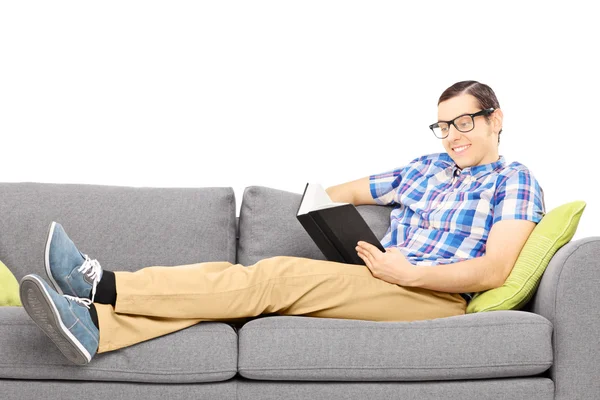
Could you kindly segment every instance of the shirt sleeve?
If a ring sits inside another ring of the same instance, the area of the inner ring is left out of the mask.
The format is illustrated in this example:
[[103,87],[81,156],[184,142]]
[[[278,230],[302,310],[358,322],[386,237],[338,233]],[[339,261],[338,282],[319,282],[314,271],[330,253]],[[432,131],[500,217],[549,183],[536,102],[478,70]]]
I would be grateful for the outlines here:
[[412,164],[414,164],[418,159],[413,160],[407,165],[390,170],[381,173],[370,175],[369,179],[371,195],[376,203],[380,205],[393,205],[398,204],[398,190]]
[[543,189],[530,171],[526,169],[524,170],[516,170],[508,175],[501,178],[495,193],[493,213],[493,224],[502,220],[520,219],[532,221],[538,223],[545,214],[545,205]]

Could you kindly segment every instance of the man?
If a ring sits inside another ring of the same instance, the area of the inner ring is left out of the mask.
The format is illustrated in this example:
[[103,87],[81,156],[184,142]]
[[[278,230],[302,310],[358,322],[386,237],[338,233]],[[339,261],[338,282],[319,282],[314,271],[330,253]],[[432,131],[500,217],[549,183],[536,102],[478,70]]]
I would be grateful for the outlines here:
[[463,315],[472,293],[502,286],[532,230],[545,214],[543,190],[525,166],[517,162],[508,165],[498,151],[503,115],[495,95],[489,86],[473,81],[455,83],[443,93],[438,102],[438,121],[429,127],[441,141],[446,152],[422,156],[399,168],[328,188],[332,200],[360,204],[398,205],[391,213],[390,227],[381,241],[386,253],[367,243],[358,242],[356,250],[367,266],[296,257],[280,256],[264,259],[249,267],[220,261],[170,267],[149,267],[133,272],[103,270],[99,263],[78,250],[59,223],[51,222],[45,249],[45,266],[51,285],[36,275],[27,275],[20,282],[21,303],[35,323],[47,334],[70,361],[81,365],[89,363],[95,354],[111,351],[182,329],[203,321],[230,321],[269,313],[380,321],[409,321]]

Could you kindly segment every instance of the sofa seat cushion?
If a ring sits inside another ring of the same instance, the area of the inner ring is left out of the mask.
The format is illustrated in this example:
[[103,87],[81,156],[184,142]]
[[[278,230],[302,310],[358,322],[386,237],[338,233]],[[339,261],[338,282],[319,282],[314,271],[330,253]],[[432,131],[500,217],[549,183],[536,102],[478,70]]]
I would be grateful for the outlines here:
[[237,371],[238,346],[236,333],[231,325],[220,322],[203,322],[173,333],[115,351],[97,354],[88,365],[82,366],[71,364],[51,341],[28,316],[22,307],[0,307],[0,379],[37,379],[144,382],[163,383],[190,383],[223,381],[234,377]]
[[500,399],[555,400],[554,382],[550,379],[545,377],[529,377],[525,378],[513,378],[457,381],[415,382],[302,382],[276,381],[238,380],[238,400],[272,399],[297,400],[316,399],[339,400],[356,399],[379,400],[404,399],[427,400],[466,400],[470,399],[479,400]]
[[552,324],[541,315],[515,310],[503,310],[427,320],[406,322],[381,322],[307,317],[303,316],[273,316],[251,320],[239,330],[239,356],[238,367],[240,375],[249,379],[265,380],[346,381],[408,381],[478,379],[529,376],[541,373],[550,368],[553,360],[552,343]]

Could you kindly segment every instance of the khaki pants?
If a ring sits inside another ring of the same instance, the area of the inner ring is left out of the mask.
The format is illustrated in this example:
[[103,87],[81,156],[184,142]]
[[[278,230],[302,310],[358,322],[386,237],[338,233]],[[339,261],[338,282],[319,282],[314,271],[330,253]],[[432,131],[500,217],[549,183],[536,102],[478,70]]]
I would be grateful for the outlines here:
[[466,314],[466,302],[460,295],[419,288],[403,287],[375,278],[366,266],[287,256],[277,256],[261,260],[249,267],[227,262],[209,262],[169,267],[154,266],[141,269],[135,272],[115,272],[117,299],[115,306],[96,303],[100,330],[99,353],[115,350],[189,327],[202,321],[234,321],[269,313],[315,317],[377,321],[410,321],[440,318]]

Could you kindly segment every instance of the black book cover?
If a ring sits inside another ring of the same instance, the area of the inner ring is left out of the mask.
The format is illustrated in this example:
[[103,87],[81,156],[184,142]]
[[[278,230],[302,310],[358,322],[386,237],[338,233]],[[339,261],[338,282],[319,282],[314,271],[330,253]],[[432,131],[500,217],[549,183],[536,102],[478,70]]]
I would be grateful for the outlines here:
[[385,250],[376,236],[353,204],[347,203],[333,203],[326,192],[319,184],[308,184],[307,182],[296,217],[321,251],[327,260],[360,265],[366,265],[358,255],[355,248],[358,241],[367,242],[377,247],[380,251],[385,252]]

